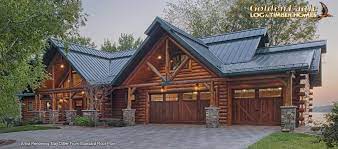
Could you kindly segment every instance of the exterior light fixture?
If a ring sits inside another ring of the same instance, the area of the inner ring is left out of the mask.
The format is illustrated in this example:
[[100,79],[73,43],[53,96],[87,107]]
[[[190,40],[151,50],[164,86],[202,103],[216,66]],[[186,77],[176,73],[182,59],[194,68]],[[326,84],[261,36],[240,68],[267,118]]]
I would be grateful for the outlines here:
[[70,82],[70,79],[68,79],[67,82]]
[[62,64],[61,63],[60,68],[64,68],[64,65]]
[[199,90],[199,84],[197,84],[199,83],[195,84],[194,89],[195,91]]
[[160,91],[163,92],[165,91],[165,88],[162,86]]
[[81,93],[82,95],[86,93],[84,92],[83,90]]
[[281,86],[280,88],[279,86],[278,90],[282,90]]
[[162,56],[160,55],[156,58],[158,59],[162,59]]

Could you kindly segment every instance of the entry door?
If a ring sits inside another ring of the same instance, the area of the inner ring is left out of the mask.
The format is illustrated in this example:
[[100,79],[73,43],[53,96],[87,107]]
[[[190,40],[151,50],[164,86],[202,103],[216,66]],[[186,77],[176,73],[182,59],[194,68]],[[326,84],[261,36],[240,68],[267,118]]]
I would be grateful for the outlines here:
[[233,90],[233,105],[232,107],[233,115],[232,119],[234,124],[238,124],[261,125],[280,125],[280,107],[282,104],[282,88],[263,88],[259,89],[249,89]]

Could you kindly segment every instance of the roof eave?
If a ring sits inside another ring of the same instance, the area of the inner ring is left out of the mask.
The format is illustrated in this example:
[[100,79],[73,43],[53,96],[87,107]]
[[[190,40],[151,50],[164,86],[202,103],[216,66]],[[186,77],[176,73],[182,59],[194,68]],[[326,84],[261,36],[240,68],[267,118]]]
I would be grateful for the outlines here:
[[248,71],[239,72],[223,73],[223,77],[231,77],[241,75],[245,75],[262,74],[271,74],[287,72],[291,71],[295,71],[301,73],[305,72],[309,72],[308,66],[298,66],[300,67],[286,68],[272,69],[264,70]]

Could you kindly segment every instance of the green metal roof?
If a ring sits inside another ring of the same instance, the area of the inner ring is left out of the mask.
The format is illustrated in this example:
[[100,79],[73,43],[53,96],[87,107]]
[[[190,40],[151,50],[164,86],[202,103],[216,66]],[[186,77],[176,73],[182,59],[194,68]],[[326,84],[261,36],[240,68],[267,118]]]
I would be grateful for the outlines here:
[[[135,51],[136,50],[130,50],[118,52],[109,52],[101,51],[79,45],[78,44],[68,43],[68,50],[65,50],[64,42],[54,39],[50,39],[51,44],[63,55],[70,64],[85,80],[91,84],[109,84],[113,80]],[[53,48],[51,48],[49,52],[52,52]]]
[[232,76],[293,71],[309,72],[311,76],[311,82],[316,86],[321,85],[321,72],[320,68],[321,54],[326,52],[326,41],[315,41],[303,43],[270,47],[264,47],[268,40],[267,28],[258,28],[198,38],[195,38],[189,34],[158,17],[157,17],[145,32],[148,36],[138,49],[121,52],[115,52],[113,53],[101,51],[75,44],[68,44],[69,50],[67,53],[64,47],[64,43],[58,40],[53,39],[49,40],[52,44],[87,81],[92,84],[106,84],[110,83],[114,85],[121,83],[141,60],[151,48],[164,34],[168,34],[178,43],[188,50],[188,52],[198,59],[211,70],[220,76]]

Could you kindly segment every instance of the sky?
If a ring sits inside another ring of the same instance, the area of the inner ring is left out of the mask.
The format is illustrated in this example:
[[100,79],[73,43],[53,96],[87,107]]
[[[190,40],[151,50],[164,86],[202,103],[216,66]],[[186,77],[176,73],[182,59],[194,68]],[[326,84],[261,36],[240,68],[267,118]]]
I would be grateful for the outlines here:
[[[169,0],[83,0],[83,6],[84,12],[88,14],[86,26],[80,29],[80,34],[91,38],[99,47],[103,43],[105,39],[116,41],[121,33],[130,33],[137,37],[145,38],[144,32],[154,19],[157,16],[163,17],[163,11],[166,7],[166,2]],[[322,87],[318,87],[314,88],[314,106],[322,105],[326,105],[338,100],[338,24],[338,0],[320,0],[328,6],[330,15],[331,14],[335,16],[331,18],[325,18],[319,22],[317,34],[319,35],[319,39],[327,40],[327,53],[323,55],[322,66]],[[310,3],[320,7],[318,0],[310,0]]]

